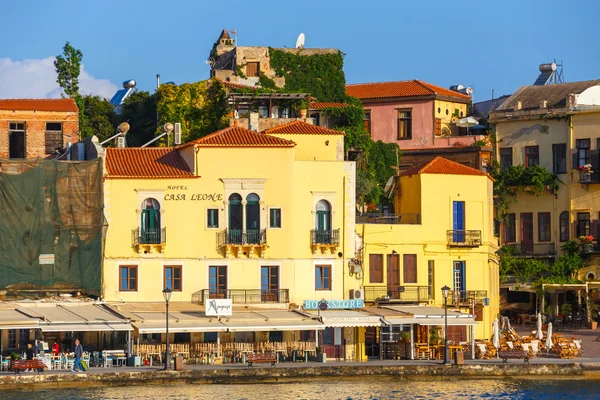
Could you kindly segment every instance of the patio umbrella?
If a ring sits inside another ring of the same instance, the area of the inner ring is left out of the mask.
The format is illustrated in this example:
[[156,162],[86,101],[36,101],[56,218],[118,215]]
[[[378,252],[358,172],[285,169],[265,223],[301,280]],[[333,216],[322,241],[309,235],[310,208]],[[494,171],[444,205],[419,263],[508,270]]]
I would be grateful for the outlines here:
[[545,345],[546,345],[547,351],[547,356],[552,346],[552,325],[551,321],[548,325],[547,330],[547,337]]
[[498,350],[500,346],[499,327],[499,322],[497,318],[496,318],[493,323],[492,328],[493,333],[492,342],[493,346]]
[[542,327],[542,317],[541,313],[538,313],[537,318],[537,327],[536,338],[540,340],[544,339],[543,338]]
[[460,119],[456,123],[456,125],[460,127],[467,127],[467,128],[475,126],[479,124],[478,120],[477,120],[471,116]]

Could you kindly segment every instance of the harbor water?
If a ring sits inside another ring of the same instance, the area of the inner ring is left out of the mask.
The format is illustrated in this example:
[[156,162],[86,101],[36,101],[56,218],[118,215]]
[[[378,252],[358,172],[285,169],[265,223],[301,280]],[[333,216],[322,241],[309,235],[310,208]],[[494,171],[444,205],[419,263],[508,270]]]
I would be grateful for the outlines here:
[[261,384],[181,384],[91,388],[65,389],[23,389],[0,392],[0,399],[23,400],[50,400],[67,399],[71,400],[122,399],[158,399],[162,400],[179,399],[256,399],[262,400],[281,399],[343,399],[347,400],[360,399],[534,399],[600,399],[600,381],[590,380],[551,379],[544,377],[533,379],[467,380],[458,380],[450,378],[446,381],[400,381],[389,378],[385,379],[365,377],[365,379],[304,381],[291,383]]

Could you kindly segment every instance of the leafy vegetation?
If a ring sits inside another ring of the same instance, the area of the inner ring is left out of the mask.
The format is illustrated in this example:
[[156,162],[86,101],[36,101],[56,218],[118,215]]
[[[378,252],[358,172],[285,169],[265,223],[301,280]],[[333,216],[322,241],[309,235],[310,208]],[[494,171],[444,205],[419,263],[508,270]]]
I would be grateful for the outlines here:
[[79,82],[80,68],[83,55],[81,51],[75,48],[67,41],[63,48],[63,55],[57,55],[54,64],[57,74],[57,82],[64,91],[65,95],[71,98],[77,98],[79,95]]
[[554,194],[558,191],[560,181],[556,174],[550,173],[543,167],[538,165],[527,167],[520,165],[508,167],[502,171],[496,161],[492,166],[492,176],[495,180],[494,187],[495,206],[501,219],[506,220],[510,204],[517,201],[518,192],[539,196],[547,191]]
[[115,134],[115,127],[120,121],[115,113],[113,105],[107,100],[96,96],[87,95],[80,97],[81,104],[79,119],[79,126],[81,137],[84,138],[96,135],[100,142],[107,139]]

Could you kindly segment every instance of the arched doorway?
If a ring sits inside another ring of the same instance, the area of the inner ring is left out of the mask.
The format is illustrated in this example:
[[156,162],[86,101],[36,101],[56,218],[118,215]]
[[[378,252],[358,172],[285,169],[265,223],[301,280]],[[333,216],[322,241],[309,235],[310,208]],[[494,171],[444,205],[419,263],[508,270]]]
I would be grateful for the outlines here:
[[140,244],[161,244],[161,227],[160,204],[155,198],[146,198],[142,204],[142,209],[140,225]]
[[238,193],[234,193],[229,196],[229,205],[228,209],[229,213],[228,230],[229,228],[228,237],[228,242],[234,244],[241,244],[242,242],[243,219],[242,198]]
[[331,243],[331,208],[330,203],[325,200],[320,200],[316,206],[316,242],[322,244],[327,244]]
[[258,195],[254,193],[250,193],[246,198],[247,203],[246,206],[246,223],[247,243],[254,244],[260,243],[260,205],[259,203],[260,199]]

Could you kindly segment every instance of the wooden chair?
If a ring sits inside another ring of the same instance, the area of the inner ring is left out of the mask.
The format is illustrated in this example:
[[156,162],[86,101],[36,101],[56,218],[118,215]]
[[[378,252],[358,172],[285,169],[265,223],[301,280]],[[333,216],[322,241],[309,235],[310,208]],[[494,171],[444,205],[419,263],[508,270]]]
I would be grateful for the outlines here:
[[422,360],[429,360],[431,355],[431,353],[428,345],[424,344],[415,344],[416,348],[416,353],[417,359]]

